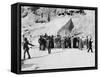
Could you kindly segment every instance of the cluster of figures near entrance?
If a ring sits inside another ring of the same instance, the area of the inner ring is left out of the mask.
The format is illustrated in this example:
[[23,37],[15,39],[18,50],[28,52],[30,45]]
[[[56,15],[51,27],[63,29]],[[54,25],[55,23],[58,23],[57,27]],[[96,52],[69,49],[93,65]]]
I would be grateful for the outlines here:
[[[87,53],[88,52],[90,51],[93,52],[92,48],[92,44],[93,42],[91,38],[87,38],[89,37],[87,36],[84,41],[82,38],[78,37],[72,37],[68,36],[62,37],[60,35],[54,36],[53,35],[49,36],[45,33],[44,35],[40,35],[39,39],[38,40],[39,46],[39,50],[43,51],[48,50],[48,54],[51,54],[52,49],[55,48],[77,48],[81,50],[84,48],[88,49]],[[29,46],[27,45],[35,46],[31,44],[30,44],[28,40],[26,39],[28,38],[24,38],[24,42],[23,46],[24,52],[24,60],[25,58],[25,54],[27,53],[29,58],[31,58],[30,54],[29,53]]]
[[83,39],[82,41],[82,38],[78,37],[68,37],[64,36],[66,37],[60,37],[62,36],[58,35],[56,37],[52,35],[50,36],[49,37],[46,33],[45,35],[40,35],[40,37],[38,41],[39,43],[39,48],[40,50],[44,50],[48,49],[48,53],[50,54],[51,53],[51,49],[54,48],[78,48],[82,50],[85,46],[88,50],[89,53],[90,49],[92,53],[93,52],[92,47],[93,40],[92,42],[91,37],[90,40],[87,36],[84,41]]

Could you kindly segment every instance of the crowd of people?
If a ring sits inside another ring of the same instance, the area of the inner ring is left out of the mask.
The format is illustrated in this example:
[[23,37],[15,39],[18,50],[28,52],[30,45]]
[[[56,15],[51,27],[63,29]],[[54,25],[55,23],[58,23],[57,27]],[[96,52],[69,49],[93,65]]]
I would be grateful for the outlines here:
[[[53,35],[49,36],[45,33],[45,35],[40,35],[39,39],[38,40],[39,46],[39,50],[43,51],[47,49],[48,50],[48,54],[51,54],[51,49],[56,48],[77,48],[82,50],[84,48],[88,49],[87,53],[88,52],[91,50],[91,52],[93,52],[92,47],[93,40],[92,42],[91,38],[88,38],[88,35],[83,41],[83,38],[70,36],[61,37],[60,35],[54,36]],[[27,52],[28,55],[29,60],[31,57],[29,53],[29,45],[33,46],[35,46],[30,43],[29,42],[27,38],[24,38],[24,42],[23,46],[24,52],[24,58],[25,60],[25,55]]]
[[49,36],[45,33],[45,35],[40,35],[40,38],[38,40],[39,44],[39,48],[40,50],[44,50],[48,49],[48,53],[50,54],[51,53],[51,49],[54,48],[78,48],[82,50],[85,46],[86,50],[87,48],[89,53],[90,49],[92,53],[93,52],[92,47],[92,42],[93,42],[90,37],[89,39],[88,36],[84,39],[79,37],[75,37],[71,36],[73,37],[68,36],[62,37],[60,35],[54,36],[53,35]]

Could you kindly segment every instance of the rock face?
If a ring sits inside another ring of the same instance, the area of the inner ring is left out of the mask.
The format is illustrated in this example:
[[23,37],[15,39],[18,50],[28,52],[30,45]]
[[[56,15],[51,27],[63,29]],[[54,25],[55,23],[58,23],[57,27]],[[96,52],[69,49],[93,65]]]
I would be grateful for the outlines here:
[[[64,36],[68,34],[74,30],[77,32],[77,31],[80,33],[76,33],[76,35],[79,34],[79,37],[90,35],[91,35],[94,41],[95,41],[95,11],[89,10],[85,10],[86,14],[87,15],[82,15],[76,14],[72,16],[66,16],[68,15],[61,17],[54,17],[56,18],[47,23],[41,23],[33,24],[35,23],[30,21],[32,21],[32,20],[28,14],[26,18],[23,18],[22,22],[22,35],[25,34],[27,34],[28,32],[29,38],[28,36],[29,40],[30,40],[34,43],[37,43],[38,45],[38,40],[37,40],[41,34],[43,34],[47,33],[49,35],[55,35],[59,34]],[[23,27],[24,25],[25,27],[24,29]],[[30,19],[30,20],[28,19],[29,17]],[[31,22],[31,26],[30,25]],[[95,42],[94,43],[95,45]]]
[[69,32],[70,34],[73,28],[74,28],[74,25],[71,18],[67,23],[63,26],[62,27],[57,33],[58,35],[65,36],[69,34]]

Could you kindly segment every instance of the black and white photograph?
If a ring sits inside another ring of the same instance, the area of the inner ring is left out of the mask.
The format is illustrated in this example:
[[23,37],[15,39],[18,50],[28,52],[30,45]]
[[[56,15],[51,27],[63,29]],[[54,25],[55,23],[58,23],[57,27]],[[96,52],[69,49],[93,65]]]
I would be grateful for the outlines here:
[[21,71],[40,70],[56,69],[71,68],[91,67],[95,67],[95,45],[96,47],[95,38],[95,17],[96,11],[94,10],[83,9],[79,8],[75,9],[67,8],[48,7],[36,6],[21,6]]

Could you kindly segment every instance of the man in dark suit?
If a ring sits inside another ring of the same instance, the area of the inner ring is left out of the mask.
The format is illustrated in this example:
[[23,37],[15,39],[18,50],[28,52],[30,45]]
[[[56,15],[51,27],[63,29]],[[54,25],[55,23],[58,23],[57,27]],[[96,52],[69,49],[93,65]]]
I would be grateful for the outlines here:
[[31,57],[29,53],[29,46],[27,45],[35,46],[31,44],[30,44],[28,40],[26,39],[28,38],[24,38],[24,43],[23,47],[24,51],[24,58],[25,60],[25,55],[27,52],[28,56],[29,60]]
[[46,46],[46,38],[44,36],[40,36],[39,41],[38,39],[39,45],[39,49],[41,50],[45,50]]
[[46,41],[48,52],[48,54],[51,54],[52,42],[51,38],[52,37],[48,36]]
[[91,49],[91,52],[93,52],[92,47],[93,40],[92,42],[90,38],[89,42],[89,44],[88,53]]

